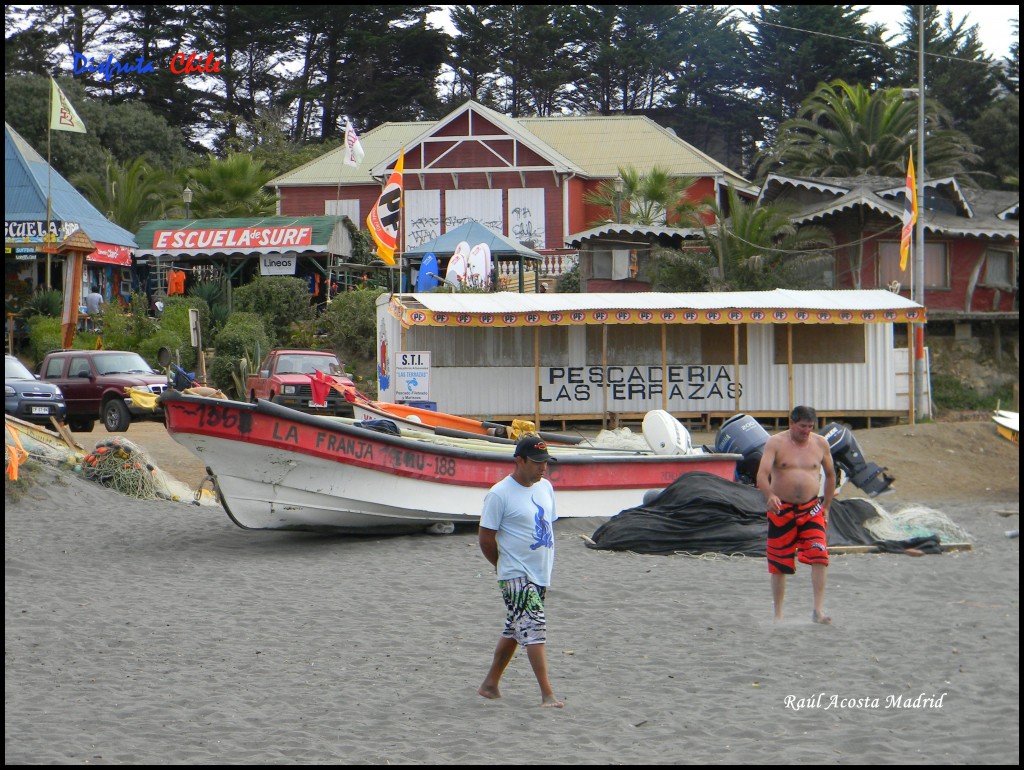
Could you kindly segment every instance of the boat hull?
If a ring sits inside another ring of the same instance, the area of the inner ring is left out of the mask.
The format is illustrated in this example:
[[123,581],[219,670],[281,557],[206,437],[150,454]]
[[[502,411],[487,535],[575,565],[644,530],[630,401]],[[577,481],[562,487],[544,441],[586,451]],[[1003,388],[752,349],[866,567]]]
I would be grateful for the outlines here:
[[[234,522],[242,528],[353,532],[412,531],[445,522],[478,523],[484,495],[493,484],[513,472],[512,446],[429,436],[414,438],[378,433],[349,420],[306,414],[261,400],[255,404],[185,395],[169,390],[161,398],[170,435],[204,462],[216,481],[224,507]],[[646,490],[665,488],[682,473],[698,470],[733,479],[738,455],[659,456],[633,451],[597,451],[567,447],[553,450],[560,461],[549,466],[559,518],[608,517],[641,503]]]

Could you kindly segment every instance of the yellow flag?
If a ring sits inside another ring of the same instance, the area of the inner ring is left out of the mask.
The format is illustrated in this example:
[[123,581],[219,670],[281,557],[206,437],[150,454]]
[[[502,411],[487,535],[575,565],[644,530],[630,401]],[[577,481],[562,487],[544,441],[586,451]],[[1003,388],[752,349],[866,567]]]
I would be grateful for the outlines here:
[[84,123],[78,115],[69,101],[54,79],[51,77],[52,88],[50,129],[81,133],[87,133]]
[[915,174],[911,149],[905,183],[905,198],[900,248],[900,272],[906,271],[914,228],[918,215],[918,203]]
[[367,217],[367,226],[377,246],[377,252],[383,261],[390,265],[395,265],[394,253],[397,246],[401,214],[404,162],[404,148],[402,148],[393,171],[385,188]]

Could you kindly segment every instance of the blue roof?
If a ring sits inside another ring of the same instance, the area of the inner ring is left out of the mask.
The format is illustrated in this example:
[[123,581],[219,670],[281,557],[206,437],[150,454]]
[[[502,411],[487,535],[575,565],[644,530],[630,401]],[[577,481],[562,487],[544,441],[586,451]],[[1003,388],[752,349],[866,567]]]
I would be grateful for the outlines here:
[[439,257],[451,256],[460,242],[465,241],[472,247],[479,243],[485,243],[495,258],[518,256],[540,260],[542,256],[534,250],[514,241],[476,221],[470,221],[434,239],[405,252],[404,257],[423,256],[428,253],[433,253]]
[[51,202],[51,221],[76,222],[92,241],[136,248],[135,236],[129,231],[111,222],[55,170],[50,174],[49,164],[5,121],[5,221],[47,221],[47,190],[49,186]]

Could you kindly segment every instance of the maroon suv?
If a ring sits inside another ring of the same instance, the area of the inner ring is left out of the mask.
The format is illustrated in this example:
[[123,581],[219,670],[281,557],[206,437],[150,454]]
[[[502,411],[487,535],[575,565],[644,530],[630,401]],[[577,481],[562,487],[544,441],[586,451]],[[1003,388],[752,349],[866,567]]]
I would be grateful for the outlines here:
[[86,350],[64,350],[47,353],[39,368],[40,379],[59,386],[64,395],[67,408],[67,422],[72,431],[91,432],[98,417],[109,432],[125,431],[134,419],[163,420],[163,409],[150,410],[136,406],[125,389],[129,387],[144,389],[158,394],[167,387],[167,377],[153,370],[138,353],[126,351]]

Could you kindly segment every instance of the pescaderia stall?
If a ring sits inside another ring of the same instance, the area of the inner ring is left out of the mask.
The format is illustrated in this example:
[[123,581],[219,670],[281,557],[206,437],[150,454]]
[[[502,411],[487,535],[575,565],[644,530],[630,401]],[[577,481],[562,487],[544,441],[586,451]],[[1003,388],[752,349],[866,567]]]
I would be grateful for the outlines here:
[[927,310],[917,303],[885,290],[777,290],[756,292],[592,294],[382,294],[377,301],[378,399],[389,402],[428,400],[440,411],[500,421],[530,416],[535,421],[600,421],[604,424],[639,419],[651,409],[664,409],[680,419],[709,421],[742,412],[758,417],[783,418],[796,404],[814,405],[821,417],[914,418],[913,362],[908,350],[894,346],[894,324],[924,324]]

